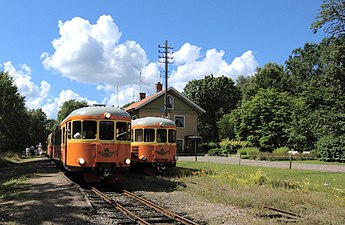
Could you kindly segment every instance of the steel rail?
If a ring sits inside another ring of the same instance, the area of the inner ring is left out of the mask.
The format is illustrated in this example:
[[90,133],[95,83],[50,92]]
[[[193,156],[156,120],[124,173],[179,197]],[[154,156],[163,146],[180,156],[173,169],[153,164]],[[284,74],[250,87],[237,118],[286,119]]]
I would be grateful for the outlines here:
[[148,225],[151,223],[149,223],[127,209],[120,204],[118,202],[114,201],[100,191],[93,187],[92,188],[91,190],[96,194],[102,198],[107,202],[110,204],[114,205],[117,209],[126,214],[130,217],[136,221],[140,224],[144,225]]
[[297,218],[301,218],[301,216],[297,214],[291,212],[276,208],[272,207],[264,206],[264,208],[274,211],[278,212],[279,213],[284,214],[288,217],[295,219]]
[[190,225],[198,225],[198,224],[184,217],[180,216],[165,209],[147,200],[132,193],[128,191],[124,190],[122,190],[124,194],[131,197],[136,199],[145,204],[151,207],[165,215],[169,217],[174,219],[183,224]]

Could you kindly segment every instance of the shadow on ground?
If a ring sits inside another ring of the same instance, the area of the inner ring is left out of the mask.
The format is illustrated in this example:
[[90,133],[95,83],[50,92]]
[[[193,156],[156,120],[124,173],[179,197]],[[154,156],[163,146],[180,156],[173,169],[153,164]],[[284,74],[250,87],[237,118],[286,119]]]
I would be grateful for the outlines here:
[[87,218],[89,208],[82,204],[75,204],[82,201],[75,200],[80,197],[80,193],[67,182],[62,176],[58,176],[59,170],[47,159],[39,159],[36,161],[22,163],[0,169],[0,223],[17,224],[91,224]]

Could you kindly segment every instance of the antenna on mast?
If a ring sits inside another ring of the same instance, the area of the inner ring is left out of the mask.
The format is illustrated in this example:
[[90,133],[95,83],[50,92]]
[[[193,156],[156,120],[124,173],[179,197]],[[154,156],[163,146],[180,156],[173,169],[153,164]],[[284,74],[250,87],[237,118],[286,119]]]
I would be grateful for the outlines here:
[[141,92],[142,78],[142,74],[141,67],[139,71],[140,81],[139,79],[140,83],[140,94]]
[[117,108],[119,108],[119,97],[118,99],[119,94],[118,87],[119,83],[117,81],[116,92],[117,93],[116,98]]

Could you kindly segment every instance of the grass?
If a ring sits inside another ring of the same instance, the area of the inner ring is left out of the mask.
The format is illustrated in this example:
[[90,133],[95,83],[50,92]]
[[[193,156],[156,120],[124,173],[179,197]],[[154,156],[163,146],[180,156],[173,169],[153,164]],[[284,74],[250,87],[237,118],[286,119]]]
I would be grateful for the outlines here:
[[15,167],[17,164],[29,162],[35,160],[35,158],[24,157],[16,153],[13,153],[8,152],[0,154],[0,170],[2,166],[3,167],[7,167],[4,171],[0,171],[0,198],[10,197],[14,197],[20,193],[13,191],[13,187],[17,185],[19,185],[23,186],[24,181],[34,176],[33,172],[32,174],[32,169],[22,165],[24,168],[20,169],[19,171],[15,169],[11,169],[11,167]]
[[329,165],[345,166],[345,163],[337,162],[328,162],[317,160],[297,160],[295,161],[294,159],[293,163],[311,164]]
[[345,218],[345,173],[338,173],[302,170],[293,170],[277,168],[253,167],[241,165],[220,164],[210,163],[181,161],[177,163],[178,169],[177,178],[179,182],[184,182],[188,188],[180,188],[184,191],[188,191],[192,195],[200,198],[205,201],[221,203],[228,205],[234,205],[240,208],[246,208],[257,213],[261,213],[263,206],[271,206],[301,214],[303,218],[300,222],[302,224],[344,224]]

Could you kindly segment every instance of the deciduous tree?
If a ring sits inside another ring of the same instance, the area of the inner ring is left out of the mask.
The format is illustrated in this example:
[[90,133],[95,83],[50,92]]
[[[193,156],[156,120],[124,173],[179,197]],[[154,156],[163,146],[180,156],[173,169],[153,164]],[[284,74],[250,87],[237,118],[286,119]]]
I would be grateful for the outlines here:
[[232,109],[234,109],[240,97],[240,94],[231,78],[225,76],[215,77],[212,75],[208,75],[203,79],[197,80],[193,80],[187,83],[186,87],[184,89],[184,93],[189,99],[193,101],[201,107],[206,110],[206,113],[200,114],[199,117],[199,124],[198,129],[200,134],[205,142],[219,142],[218,132],[218,128],[217,123],[221,117],[225,114],[230,113]]
[[64,102],[63,104],[58,112],[57,118],[57,122],[58,124],[63,121],[64,117],[65,118],[73,111],[80,108],[87,107],[88,105],[86,101],[79,101],[74,99]]
[[19,153],[23,151],[26,144],[27,144],[28,116],[26,111],[24,98],[18,92],[18,90],[13,81],[12,77],[7,73],[1,72],[0,75],[0,152],[11,151],[17,152]]

